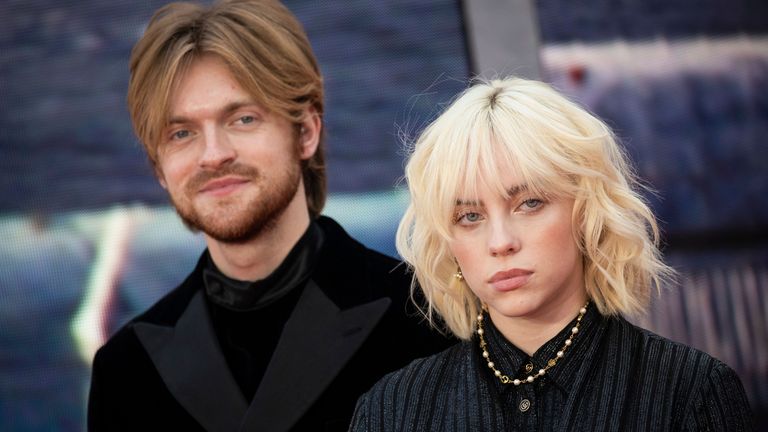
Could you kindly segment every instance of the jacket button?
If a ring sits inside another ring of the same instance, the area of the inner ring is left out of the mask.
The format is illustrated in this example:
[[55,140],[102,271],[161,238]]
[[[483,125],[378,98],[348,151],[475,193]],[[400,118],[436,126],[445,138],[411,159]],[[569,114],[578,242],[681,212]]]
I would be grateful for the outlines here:
[[519,406],[519,410],[522,412],[524,412],[528,411],[531,405],[530,401],[527,399],[522,399],[520,402]]

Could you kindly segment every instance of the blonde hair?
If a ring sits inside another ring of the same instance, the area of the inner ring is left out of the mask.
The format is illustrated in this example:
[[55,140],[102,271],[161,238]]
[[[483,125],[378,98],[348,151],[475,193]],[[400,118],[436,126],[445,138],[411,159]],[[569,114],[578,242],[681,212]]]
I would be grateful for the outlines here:
[[510,185],[501,184],[498,167],[511,167],[534,192],[574,199],[572,218],[575,240],[583,256],[586,292],[603,315],[640,313],[647,305],[652,287],[659,289],[664,280],[674,272],[662,262],[658,247],[659,233],[654,216],[639,192],[641,188],[611,130],[601,121],[544,83],[518,78],[507,78],[478,83],[466,90],[434,121],[423,131],[410,150],[411,154],[406,167],[406,178],[410,192],[410,202],[397,231],[397,250],[413,270],[427,303],[426,316],[436,326],[435,311],[458,338],[467,339],[471,337],[480,305],[479,300],[465,284],[454,277],[457,267],[448,246],[457,198],[467,191],[476,191],[480,180],[503,195]]
[[[209,7],[187,2],[170,3],[156,11],[143,36],[133,48],[130,63],[130,78],[127,99],[134,130],[142,143],[153,166],[157,164],[157,153],[161,132],[169,121],[170,97],[180,78],[195,60],[205,55],[217,55],[227,64],[236,80],[261,105],[294,123],[298,128],[309,108],[314,108],[322,122],[323,110],[323,85],[319,68],[304,30],[293,14],[278,1],[262,0],[223,0]],[[315,155],[303,163],[302,168],[309,210],[313,217],[321,213],[326,197],[326,182],[323,139],[322,138]]]

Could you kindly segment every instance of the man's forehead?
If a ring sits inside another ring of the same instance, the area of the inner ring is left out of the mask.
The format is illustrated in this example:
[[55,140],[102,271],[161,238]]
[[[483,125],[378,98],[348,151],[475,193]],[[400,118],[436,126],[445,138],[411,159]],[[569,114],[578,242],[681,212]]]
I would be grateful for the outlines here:
[[169,97],[167,118],[165,124],[186,123],[199,117],[209,116],[221,116],[245,107],[259,111],[262,115],[266,115],[268,110],[245,87],[232,72],[230,67],[217,55],[205,55],[191,61],[189,65],[180,71]]

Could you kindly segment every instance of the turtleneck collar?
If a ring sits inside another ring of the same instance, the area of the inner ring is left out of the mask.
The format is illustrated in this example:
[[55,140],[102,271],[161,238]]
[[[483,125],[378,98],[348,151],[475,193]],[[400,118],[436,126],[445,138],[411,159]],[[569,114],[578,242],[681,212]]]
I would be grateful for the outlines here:
[[208,253],[206,265],[203,271],[203,278],[207,298],[213,303],[230,310],[239,311],[257,310],[267,306],[284,296],[305,281],[313,269],[323,242],[323,233],[315,221],[311,221],[307,229],[291,250],[283,262],[266,278],[254,282],[237,280],[228,277],[220,272]]

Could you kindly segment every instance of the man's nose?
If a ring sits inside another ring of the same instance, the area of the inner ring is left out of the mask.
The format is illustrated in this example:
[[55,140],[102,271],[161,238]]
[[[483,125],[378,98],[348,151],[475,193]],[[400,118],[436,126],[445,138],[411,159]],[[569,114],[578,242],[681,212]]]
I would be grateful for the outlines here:
[[236,157],[236,152],[229,139],[226,133],[219,128],[212,127],[205,130],[203,135],[204,145],[204,149],[199,162],[202,168],[211,169],[216,169],[223,165],[232,162]]

